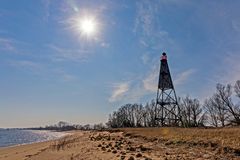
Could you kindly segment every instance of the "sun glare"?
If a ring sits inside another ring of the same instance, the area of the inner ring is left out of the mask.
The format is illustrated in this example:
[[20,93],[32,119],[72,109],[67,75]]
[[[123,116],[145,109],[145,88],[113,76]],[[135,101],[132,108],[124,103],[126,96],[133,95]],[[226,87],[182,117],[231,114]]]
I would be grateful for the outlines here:
[[97,27],[96,20],[92,18],[86,17],[82,19],[79,19],[77,23],[79,24],[77,24],[78,30],[79,30],[81,34],[88,36],[94,36],[96,33]]

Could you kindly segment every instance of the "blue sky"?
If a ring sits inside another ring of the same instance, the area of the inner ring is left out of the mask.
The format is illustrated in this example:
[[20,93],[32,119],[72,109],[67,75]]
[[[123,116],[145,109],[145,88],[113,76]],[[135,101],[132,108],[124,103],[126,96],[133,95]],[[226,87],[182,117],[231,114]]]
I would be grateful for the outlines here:
[[[214,92],[216,83],[231,83],[240,78],[240,18],[240,1],[234,0],[230,2],[226,0],[205,1],[189,0],[164,0],[138,1],[120,0],[116,1],[104,0],[44,0],[40,1],[20,0],[0,0],[0,7],[0,127],[19,127],[42,126],[55,123],[62,120],[78,124],[106,122],[109,114],[125,103],[146,102],[156,97],[156,93],[159,65],[159,57],[163,51],[168,54],[169,64],[177,94],[179,96],[189,95],[202,101]],[[83,36],[76,27],[76,21],[85,17],[94,17],[96,24],[96,33],[90,36]]]

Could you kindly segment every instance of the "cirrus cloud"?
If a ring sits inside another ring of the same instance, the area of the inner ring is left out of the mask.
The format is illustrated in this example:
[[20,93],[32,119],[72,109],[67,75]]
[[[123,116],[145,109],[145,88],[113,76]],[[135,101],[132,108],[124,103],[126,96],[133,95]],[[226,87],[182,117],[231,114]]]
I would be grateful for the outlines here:
[[124,83],[119,83],[114,85],[113,88],[115,89],[113,89],[111,97],[109,98],[109,102],[114,102],[120,100],[124,97],[125,93],[129,91],[129,82],[122,82]]

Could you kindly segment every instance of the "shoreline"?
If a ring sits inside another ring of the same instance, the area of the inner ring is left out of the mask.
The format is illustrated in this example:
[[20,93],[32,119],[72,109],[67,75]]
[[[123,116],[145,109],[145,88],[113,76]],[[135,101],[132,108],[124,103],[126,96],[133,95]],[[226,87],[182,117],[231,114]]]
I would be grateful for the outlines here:
[[[207,159],[240,159],[240,147],[237,143],[240,137],[238,136],[240,132],[240,128],[230,129],[220,129],[216,130],[208,129],[202,129],[157,128],[124,128],[126,129],[121,129],[105,131],[70,131],[71,135],[68,135],[56,140],[52,140],[45,142],[41,142],[6,148],[0,148],[0,160],[69,160],[116,160],[144,160],[167,159],[196,159],[200,160]],[[225,135],[233,132],[237,134],[232,135],[228,139]],[[204,135],[208,135],[213,138],[206,137],[203,142]],[[196,139],[196,132],[200,135]],[[233,138],[235,138],[233,141],[229,141]],[[223,138],[226,142],[222,142]],[[219,142],[215,139],[218,138]]]
[[[32,144],[37,143],[45,142],[54,140],[58,140],[58,139],[62,138],[71,134],[71,132],[67,131],[61,131],[62,135],[58,136],[53,137],[55,138],[47,139],[39,140],[31,142],[22,143],[20,144],[16,144],[5,146],[0,146],[0,150],[1,149],[12,147],[17,147],[19,146]],[[42,132],[42,131],[44,132],[61,133],[58,131],[42,130],[33,130],[29,129],[31,130],[24,130],[27,131],[36,132],[34,131],[38,132]]]

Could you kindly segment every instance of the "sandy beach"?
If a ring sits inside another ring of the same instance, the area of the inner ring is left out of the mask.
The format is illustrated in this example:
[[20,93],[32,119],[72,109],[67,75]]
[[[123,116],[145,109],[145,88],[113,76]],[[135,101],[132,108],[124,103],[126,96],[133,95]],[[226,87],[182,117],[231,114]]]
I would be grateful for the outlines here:
[[[101,132],[99,131],[78,131],[72,132],[72,134],[57,140],[11,147],[3,148],[0,149],[0,160],[81,160],[85,159],[90,160],[117,160],[122,159],[131,160],[136,159],[140,160],[163,159],[236,159],[240,159],[239,151],[239,137],[233,137],[240,132],[239,129],[230,130],[232,129],[216,130],[206,130],[196,129],[194,132],[194,129],[156,129],[129,129],[106,131]],[[201,131],[205,137],[207,133],[210,137],[218,132],[218,139],[214,139],[214,138],[203,141],[201,139]],[[237,133],[230,138],[225,138],[225,143],[222,142],[221,135],[232,132]],[[199,138],[192,139],[189,130],[194,135],[196,131],[200,133]],[[233,141],[230,140],[232,137]]]

